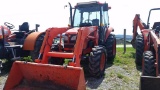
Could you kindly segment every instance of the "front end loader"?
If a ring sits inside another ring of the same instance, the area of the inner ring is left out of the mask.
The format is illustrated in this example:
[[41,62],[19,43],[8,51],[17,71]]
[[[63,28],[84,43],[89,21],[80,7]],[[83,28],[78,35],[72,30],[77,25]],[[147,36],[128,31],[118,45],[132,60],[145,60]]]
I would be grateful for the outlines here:
[[[93,1],[89,2],[83,2],[79,3],[73,8],[69,2],[70,12],[70,27],[59,27],[61,28],[56,27],[48,28],[45,33],[44,39],[40,49],[39,55],[36,55],[35,63],[19,61],[14,62],[4,87],[4,90],[8,90],[12,89],[19,90],[25,89],[30,90],[35,89],[46,90],[54,90],[52,89],[61,90],[85,90],[86,88],[85,82],[84,68],[88,67],[87,72],[92,76],[98,78],[102,77],[104,74],[106,63],[109,59],[110,60],[114,59],[116,52],[116,41],[115,36],[110,33],[115,30],[109,26],[108,11],[111,7],[108,7],[108,3],[100,3],[97,1]],[[74,8],[74,14],[71,13]],[[34,49],[38,49],[38,47],[34,47]]]

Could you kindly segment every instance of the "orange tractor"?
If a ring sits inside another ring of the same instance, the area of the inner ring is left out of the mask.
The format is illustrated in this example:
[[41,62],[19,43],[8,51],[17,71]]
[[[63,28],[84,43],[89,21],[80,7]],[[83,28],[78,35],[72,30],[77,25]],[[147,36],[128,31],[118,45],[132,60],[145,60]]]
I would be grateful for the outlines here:
[[[150,28],[150,21],[149,23],[151,11],[160,10],[157,8],[153,8],[155,9],[151,9],[149,12],[148,21],[147,19],[147,24],[146,24],[141,20],[140,15],[141,14],[136,14],[134,19],[133,22],[133,38],[131,42],[134,49],[135,47],[136,51],[136,58],[135,63],[140,66],[142,65],[143,53],[143,52],[147,50],[148,46],[147,48],[147,40],[149,32],[153,29],[157,28],[155,27],[157,26],[153,26],[151,30]],[[138,32],[138,26],[139,28],[141,33],[139,35]],[[153,18],[151,21],[153,22]]]
[[[135,38],[136,34],[137,36],[136,29],[137,31],[137,26],[138,24],[141,30],[142,35],[136,37],[136,60],[137,64],[142,65],[142,74],[140,80],[140,90],[159,90],[160,88],[159,83],[160,85],[160,80],[159,76],[160,72],[160,64],[159,66],[160,58],[159,59],[160,53],[160,22],[155,22],[156,20],[160,20],[158,19],[151,19],[156,17],[155,16],[151,14],[158,14],[158,13],[160,10],[160,8],[154,8],[150,10],[149,13],[147,24],[148,25],[143,24],[140,20],[139,14],[138,16],[137,14],[134,20],[134,33],[133,37]],[[153,24],[152,28],[150,28],[150,24]]]
[[[21,57],[27,56],[31,54],[32,54],[33,59],[34,58],[32,53],[33,53],[34,48],[30,49],[26,49],[25,50],[26,46],[25,44],[29,42],[31,43],[32,41],[31,39],[34,35],[34,38],[39,38],[39,41],[41,37],[42,38],[41,43],[43,40],[44,36],[40,35],[40,32],[37,32],[38,30],[39,25],[37,23],[36,25],[36,29],[32,30],[29,30],[29,26],[28,22],[24,22],[23,24],[19,26],[19,30],[13,30],[14,26],[13,24],[6,22],[3,24],[6,26],[0,26],[0,59],[5,59],[3,58],[10,60],[16,60]],[[33,36],[31,38],[30,35],[32,32]],[[32,44],[35,45],[35,43]]]
[[[115,57],[116,53],[116,40],[115,36],[110,33],[115,30],[109,26],[108,9],[109,11],[108,3],[100,3],[97,1],[92,2],[83,2],[79,3],[73,8],[69,2],[70,12],[70,27],[58,28],[49,28],[46,30],[44,39],[37,59],[34,59],[35,63],[18,61],[14,62],[4,87],[4,90],[17,89],[15,90],[28,89],[26,90],[35,89],[39,89],[44,90],[53,89],[60,90],[58,89],[69,90],[85,90],[86,88],[84,74],[84,66],[88,66],[87,72],[89,72],[91,76],[96,77],[102,77],[104,73],[107,60],[111,60]],[[72,14],[72,10],[75,12]],[[36,46],[34,49],[38,49]]]

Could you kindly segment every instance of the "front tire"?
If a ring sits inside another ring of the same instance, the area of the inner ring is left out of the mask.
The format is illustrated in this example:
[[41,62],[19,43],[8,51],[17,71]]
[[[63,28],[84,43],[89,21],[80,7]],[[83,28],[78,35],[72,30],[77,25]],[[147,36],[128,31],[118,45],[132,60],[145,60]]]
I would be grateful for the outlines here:
[[155,76],[156,74],[155,61],[155,59],[153,53],[151,51],[147,51],[145,52],[144,53],[144,66],[143,75],[146,76]]
[[89,64],[89,71],[91,75],[91,76],[96,77],[102,77],[104,74],[106,64],[107,58],[107,53],[105,47],[101,46],[94,46],[96,47],[92,48],[92,52],[90,53]]

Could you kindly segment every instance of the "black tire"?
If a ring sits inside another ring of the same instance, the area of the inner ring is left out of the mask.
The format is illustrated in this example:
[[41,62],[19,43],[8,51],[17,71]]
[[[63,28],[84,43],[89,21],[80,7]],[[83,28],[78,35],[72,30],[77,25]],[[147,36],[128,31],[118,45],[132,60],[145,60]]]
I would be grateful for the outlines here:
[[3,54],[7,51],[4,51],[3,44],[2,40],[1,42],[0,40],[0,59],[4,59],[5,54]]
[[144,40],[142,35],[137,35],[136,40],[136,54],[135,58],[136,60],[135,61],[136,65],[141,66],[142,66],[142,61],[144,49]]
[[[96,47],[92,48],[92,52],[90,53],[89,62],[89,72],[91,76],[99,78],[103,76],[104,74],[106,64],[107,58],[107,53],[105,47],[101,46],[94,46]],[[104,56],[104,58],[102,61],[102,57]]]
[[148,51],[144,52],[144,57],[143,55],[144,59],[144,66],[143,75],[146,76],[155,76],[156,74],[155,61],[155,59],[153,53],[151,51]]
[[39,54],[39,52],[41,48],[45,34],[44,32],[43,34],[42,34],[37,38],[34,48],[34,50],[30,51],[30,55],[33,61],[38,58]]
[[[111,34],[110,34],[107,39],[106,42],[106,46],[108,58],[108,60],[112,61],[115,57],[116,55],[116,39],[115,35]],[[115,51],[115,55],[114,53]]]
[[62,58],[55,57],[51,57],[48,62],[49,64],[62,65],[63,65],[64,61],[64,59]]
[[[3,48],[3,43],[0,39],[0,59],[4,59],[11,60],[12,57],[13,59],[13,56],[11,50],[12,49],[8,49],[4,47]],[[9,46],[11,45],[7,42],[5,42],[5,46]]]
[[[64,58],[54,57],[50,57],[48,61],[49,64],[62,65],[63,65],[64,61]],[[59,51],[59,45],[57,44],[52,44],[51,50],[54,51]],[[61,47],[62,49],[63,52],[63,47]]]

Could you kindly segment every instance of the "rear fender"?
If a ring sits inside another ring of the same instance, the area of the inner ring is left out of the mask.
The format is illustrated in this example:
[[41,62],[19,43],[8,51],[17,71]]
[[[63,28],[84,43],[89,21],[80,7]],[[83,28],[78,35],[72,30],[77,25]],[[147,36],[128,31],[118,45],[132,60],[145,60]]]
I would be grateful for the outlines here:
[[23,50],[34,50],[35,43],[38,37],[43,33],[45,32],[34,32],[30,34],[26,37],[26,38],[23,45]]
[[108,27],[110,28],[106,28],[109,30],[106,30],[106,35],[105,33],[106,37],[105,35],[105,42],[112,31],[113,33],[114,29],[112,27]]

